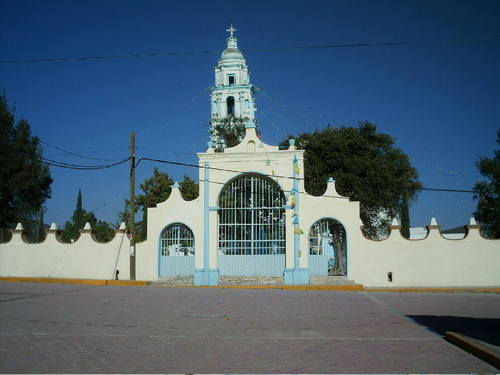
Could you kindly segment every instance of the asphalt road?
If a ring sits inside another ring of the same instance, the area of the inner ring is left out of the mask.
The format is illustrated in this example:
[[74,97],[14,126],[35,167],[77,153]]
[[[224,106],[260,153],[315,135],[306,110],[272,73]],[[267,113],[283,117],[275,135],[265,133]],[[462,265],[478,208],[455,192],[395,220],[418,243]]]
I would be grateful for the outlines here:
[[338,373],[494,373],[499,371],[441,338],[446,330],[465,331],[482,334],[500,333],[500,294],[466,294],[398,293],[260,290],[111,286],[16,283],[4,282],[0,284],[0,373]]

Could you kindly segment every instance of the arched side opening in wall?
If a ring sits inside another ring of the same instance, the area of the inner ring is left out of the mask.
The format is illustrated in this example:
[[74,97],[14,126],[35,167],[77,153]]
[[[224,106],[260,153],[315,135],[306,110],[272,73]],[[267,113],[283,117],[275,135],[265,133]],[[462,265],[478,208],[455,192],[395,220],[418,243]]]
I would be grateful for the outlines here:
[[276,182],[270,178],[257,174],[244,174],[232,180],[225,185],[219,196],[218,207],[218,257],[219,271],[222,276],[282,276],[285,266],[285,207],[286,201],[284,193]]
[[234,116],[235,114],[235,102],[234,97],[230,96],[226,98],[227,110],[227,116]]
[[337,220],[330,218],[324,218],[314,222],[309,231],[309,267],[311,276],[347,276],[347,240],[346,231],[343,225]]
[[159,246],[159,278],[182,276],[191,276],[194,274],[195,260],[195,242],[192,230],[187,226],[181,223],[173,223],[164,228],[160,235]]

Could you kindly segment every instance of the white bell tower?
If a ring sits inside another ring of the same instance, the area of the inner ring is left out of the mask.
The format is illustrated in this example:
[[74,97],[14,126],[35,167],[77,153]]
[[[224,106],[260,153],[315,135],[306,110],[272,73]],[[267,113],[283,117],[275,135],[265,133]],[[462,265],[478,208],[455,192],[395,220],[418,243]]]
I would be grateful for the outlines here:
[[237,38],[233,35],[236,30],[232,25],[227,31],[230,33],[227,39],[227,48],[223,51],[221,56],[215,69],[215,85],[211,90],[211,123],[224,118],[240,118],[254,121],[255,116],[255,100],[254,96],[255,90],[254,86],[250,83],[250,75],[246,60],[237,45]]

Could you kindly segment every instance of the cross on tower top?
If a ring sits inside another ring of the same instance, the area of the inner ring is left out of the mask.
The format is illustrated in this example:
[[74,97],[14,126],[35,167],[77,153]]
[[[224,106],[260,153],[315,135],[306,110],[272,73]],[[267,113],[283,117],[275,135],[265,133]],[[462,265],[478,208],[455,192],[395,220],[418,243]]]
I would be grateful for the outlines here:
[[234,33],[237,29],[232,27],[234,26],[231,24],[230,28],[226,30],[226,31],[230,33],[230,38],[232,38],[235,36],[233,35]]

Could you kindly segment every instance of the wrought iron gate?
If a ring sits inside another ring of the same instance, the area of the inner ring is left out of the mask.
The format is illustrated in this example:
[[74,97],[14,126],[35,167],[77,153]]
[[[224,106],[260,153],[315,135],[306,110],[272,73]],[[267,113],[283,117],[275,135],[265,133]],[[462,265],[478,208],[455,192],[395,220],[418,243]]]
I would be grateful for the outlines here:
[[256,174],[245,174],[231,181],[224,187],[219,196],[218,229],[218,254],[219,268],[221,275],[244,275],[281,276],[285,267],[285,196],[276,182],[269,178]]
[[309,233],[309,266],[310,274],[314,276],[342,275],[346,275],[346,255],[347,257],[346,234],[345,229],[341,223],[334,219],[327,218],[316,221],[311,227]]
[[179,223],[174,223],[166,227],[162,232],[160,236],[160,250],[159,273],[159,277],[189,276],[194,274],[195,245],[193,233],[190,228],[183,224]]

